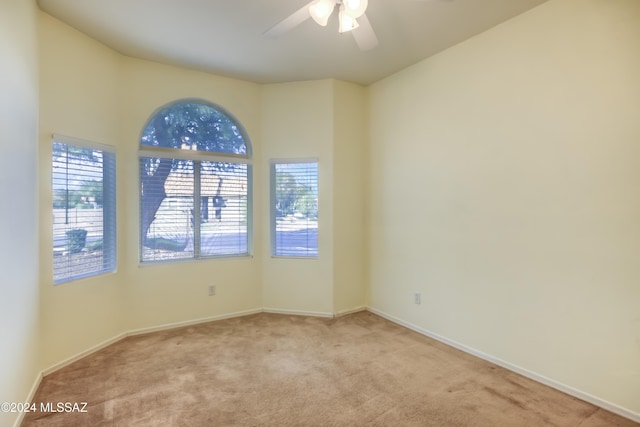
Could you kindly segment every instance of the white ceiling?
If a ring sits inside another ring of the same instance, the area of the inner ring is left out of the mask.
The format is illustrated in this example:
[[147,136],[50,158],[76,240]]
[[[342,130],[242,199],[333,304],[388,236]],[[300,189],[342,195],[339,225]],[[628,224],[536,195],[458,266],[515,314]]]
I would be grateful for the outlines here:
[[547,0],[370,0],[366,13],[379,39],[379,46],[369,51],[360,51],[350,33],[339,34],[335,15],[327,27],[320,27],[311,18],[276,39],[264,37],[262,33],[306,4],[310,0],[37,0],[41,9],[73,27],[125,55],[197,69],[259,83],[269,83],[333,78],[368,85],[530,9]]

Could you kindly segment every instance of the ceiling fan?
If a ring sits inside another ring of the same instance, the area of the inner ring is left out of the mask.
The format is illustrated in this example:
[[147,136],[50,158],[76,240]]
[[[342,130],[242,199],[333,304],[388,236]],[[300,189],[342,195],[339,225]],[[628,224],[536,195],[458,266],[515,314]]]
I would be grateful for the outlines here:
[[[322,26],[326,26],[330,17],[336,8],[340,9],[338,10],[339,33],[351,32],[359,48],[364,51],[370,50],[374,48],[378,45],[378,39],[365,13],[368,4],[368,0],[312,0],[290,15],[263,33],[265,37],[276,37],[291,30],[310,18]],[[454,1],[452,0],[413,0],[426,2],[443,1]]]
[[357,44],[361,50],[369,50],[374,48],[378,43],[377,37],[365,13],[368,4],[368,0],[312,0],[280,22],[275,25],[265,32],[263,36],[270,37],[276,37],[294,28],[310,18],[322,26],[326,26],[330,17],[337,7],[339,10],[338,17],[340,33],[348,32],[352,33]]

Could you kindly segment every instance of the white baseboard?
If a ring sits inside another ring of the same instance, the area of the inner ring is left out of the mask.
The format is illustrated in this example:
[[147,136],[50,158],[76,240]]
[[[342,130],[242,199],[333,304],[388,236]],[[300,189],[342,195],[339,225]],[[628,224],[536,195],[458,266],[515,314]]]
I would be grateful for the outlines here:
[[326,318],[333,318],[335,314],[326,312],[314,312],[293,310],[283,309],[267,308],[263,308],[262,312],[274,314],[294,315],[301,316],[319,317]]
[[263,309],[250,310],[219,315],[187,321],[178,322],[151,327],[132,330],[121,333],[92,347],[66,359],[47,368],[42,371],[41,376],[43,377],[65,367],[78,360],[102,349],[126,337],[175,328],[231,318],[245,316],[253,314],[261,313]]
[[449,339],[425,329],[390,315],[380,310],[368,306],[366,310],[388,320],[462,351],[487,361],[533,380],[604,409],[621,416],[640,423],[640,414],[577,389],[500,359],[483,352]]
[[[43,373],[38,373],[25,401],[23,402],[33,402],[34,397],[41,382],[43,377]],[[14,423],[14,427],[18,427],[21,425],[26,413],[27,412],[20,412]]]
[[[299,311],[276,309],[253,309],[244,311],[230,313],[191,320],[171,323],[126,331],[95,345],[45,369],[39,375],[38,385],[41,378],[63,368],[80,359],[98,351],[128,336],[132,336],[193,325],[214,321],[245,316],[264,312],[268,313],[292,315],[308,316],[328,318],[334,317],[333,313]],[[365,306],[359,309],[352,312],[365,310]],[[35,392],[36,387],[32,392]]]
[[127,332],[125,336],[132,336],[176,328],[195,325],[214,321],[227,319],[246,316],[263,312],[262,308],[243,311],[213,316],[186,321],[177,322],[150,327],[132,330]]
[[42,371],[42,377],[46,376],[58,370],[63,368],[80,359],[98,351],[122,339],[127,336],[127,333],[121,333],[113,337],[95,345],[68,358],[47,368]]
[[360,306],[350,309],[346,310],[342,310],[335,313],[335,317],[340,317],[364,311],[368,310],[366,309],[368,308],[364,306]]

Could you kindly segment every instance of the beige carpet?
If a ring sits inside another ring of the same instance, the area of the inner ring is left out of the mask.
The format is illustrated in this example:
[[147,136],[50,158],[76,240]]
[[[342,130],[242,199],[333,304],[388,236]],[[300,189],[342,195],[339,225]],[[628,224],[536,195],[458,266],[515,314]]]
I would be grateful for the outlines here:
[[367,312],[363,312],[335,319],[327,319],[269,314],[261,314],[225,320],[127,338],[43,378],[34,402],[87,402],[86,413],[29,413],[22,426],[405,426],[639,426],[633,422],[437,342]]

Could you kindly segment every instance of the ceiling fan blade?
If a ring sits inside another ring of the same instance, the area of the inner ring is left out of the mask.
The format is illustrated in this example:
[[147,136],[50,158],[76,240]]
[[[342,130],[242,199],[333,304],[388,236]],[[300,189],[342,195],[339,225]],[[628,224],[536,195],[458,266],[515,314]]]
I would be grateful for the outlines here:
[[303,6],[298,10],[287,17],[263,33],[263,36],[273,38],[280,36],[284,33],[289,31],[296,27],[311,17],[309,10],[310,4],[314,2],[312,1]]
[[362,16],[357,19],[359,26],[351,31],[355,40],[357,44],[361,50],[366,51],[370,50],[374,48],[378,45],[378,39],[372,27],[370,22],[364,13]]

